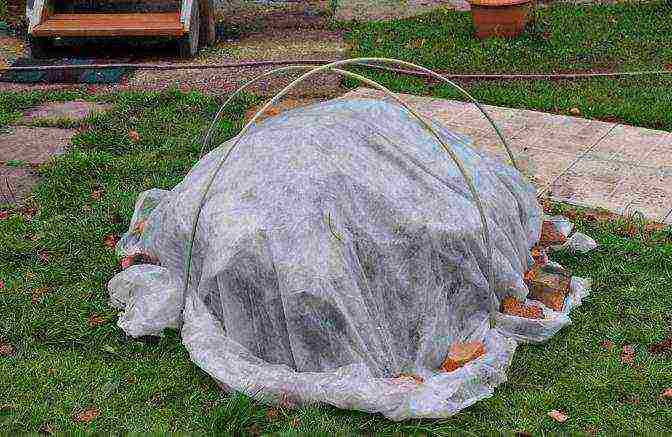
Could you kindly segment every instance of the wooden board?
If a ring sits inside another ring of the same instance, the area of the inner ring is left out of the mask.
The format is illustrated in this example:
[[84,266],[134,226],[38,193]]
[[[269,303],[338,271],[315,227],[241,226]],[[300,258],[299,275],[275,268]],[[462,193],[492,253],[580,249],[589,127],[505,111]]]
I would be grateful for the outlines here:
[[167,13],[133,13],[95,14],[55,14],[50,16],[42,23],[34,27],[32,36],[41,37],[104,37],[127,36],[163,36],[180,37],[186,33],[180,21],[180,15],[177,11]]

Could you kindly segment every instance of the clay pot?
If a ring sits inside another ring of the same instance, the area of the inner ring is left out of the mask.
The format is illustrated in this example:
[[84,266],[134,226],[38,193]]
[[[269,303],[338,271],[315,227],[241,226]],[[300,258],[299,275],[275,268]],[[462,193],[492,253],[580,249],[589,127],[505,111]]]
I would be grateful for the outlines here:
[[531,11],[531,0],[469,0],[477,36],[481,39],[493,37],[514,37],[520,35],[523,31],[530,15]]

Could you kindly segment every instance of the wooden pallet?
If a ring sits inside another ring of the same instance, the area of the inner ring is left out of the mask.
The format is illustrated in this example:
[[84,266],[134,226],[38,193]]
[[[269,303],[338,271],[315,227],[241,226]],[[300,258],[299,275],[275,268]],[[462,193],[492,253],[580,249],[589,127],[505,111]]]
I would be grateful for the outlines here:
[[33,29],[33,36],[38,37],[107,37],[130,36],[158,36],[181,37],[186,33],[180,20],[180,14],[176,12],[169,12],[165,13],[119,13],[103,14],[99,13],[87,14],[62,14],[58,13],[47,17],[47,19]]

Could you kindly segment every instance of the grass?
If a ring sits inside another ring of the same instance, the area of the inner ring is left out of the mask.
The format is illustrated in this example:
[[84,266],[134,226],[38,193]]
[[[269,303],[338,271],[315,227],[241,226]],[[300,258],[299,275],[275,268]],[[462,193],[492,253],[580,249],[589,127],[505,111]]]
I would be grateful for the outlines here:
[[[226,396],[206,374],[192,364],[175,331],[155,341],[126,339],[115,323],[119,313],[107,305],[106,282],[119,270],[117,258],[103,243],[105,236],[126,232],[138,193],[153,187],[172,189],[197,160],[200,138],[217,107],[216,99],[194,92],[130,92],[92,96],[76,91],[0,93],[0,128],[18,120],[24,110],[46,101],[84,99],[112,103],[114,110],[85,120],[70,152],[39,170],[44,178],[25,210],[13,210],[8,219],[0,220],[0,310],[0,342],[10,343],[16,352],[0,358],[0,434],[29,431],[92,432],[195,432],[244,434],[377,435],[422,435],[528,433],[665,433],[672,429],[672,403],[659,398],[662,391],[672,386],[672,353],[651,354],[647,347],[672,335],[672,231],[649,232],[638,221],[595,222],[579,212],[576,226],[599,241],[600,249],[585,255],[557,254],[553,257],[579,276],[594,278],[592,297],[572,313],[573,323],[544,345],[519,347],[508,373],[508,382],[498,387],[493,397],[477,403],[451,419],[394,423],[377,416],[325,407],[309,407],[295,411],[270,409],[241,395]],[[500,72],[660,69],[671,61],[669,10],[661,3],[633,5],[601,6],[589,9],[560,6],[541,11],[530,33],[518,40],[473,41],[468,14],[441,12],[389,23],[349,24],[352,55],[394,56],[453,72]],[[588,117],[617,119],[640,125],[672,130],[670,80],[661,78],[631,80],[595,80],[572,82],[527,81],[467,82],[476,97],[488,103],[562,112],[576,105]],[[428,86],[421,80],[374,73],[385,84],[402,91],[455,97],[446,87]],[[217,143],[232,136],[241,128],[242,114],[256,100],[249,96],[237,102],[220,124]],[[636,349],[635,365],[622,364],[618,354],[627,343]],[[89,423],[75,422],[76,413],[95,409],[100,415]],[[564,424],[555,423],[546,414],[556,408],[571,416]],[[129,140],[130,129],[140,133],[139,143]],[[600,346],[606,339],[616,345],[611,351]],[[556,212],[574,213],[565,206],[555,205]],[[96,189],[104,193],[99,200],[91,196]]]
[[[322,407],[276,412],[241,395],[227,396],[190,360],[175,331],[154,342],[126,339],[115,323],[118,312],[107,305],[106,283],[119,269],[114,253],[102,243],[105,236],[126,231],[137,194],[151,187],[172,188],[197,160],[198,140],[215,110],[216,101],[200,94],[170,91],[163,93],[121,93],[97,98],[115,105],[112,112],[89,119],[89,128],[76,135],[72,151],[41,170],[45,179],[31,202],[38,214],[16,212],[0,223],[0,277],[6,284],[0,295],[0,340],[13,344],[16,353],[0,359],[0,431],[9,433],[40,430],[114,432],[153,431],[312,434],[447,434],[452,432],[493,433],[501,431],[560,432],[660,432],[672,428],[672,409],[658,394],[672,384],[671,355],[650,355],[646,347],[670,334],[672,299],[672,235],[663,233],[653,238],[620,236],[615,225],[594,225],[579,218],[578,226],[601,242],[600,250],[581,256],[564,255],[556,258],[579,275],[592,277],[596,285],[591,300],[572,314],[574,323],[545,345],[520,347],[509,371],[509,381],[498,388],[494,396],[447,420],[392,423],[380,417]],[[84,93],[51,94],[0,94],[0,109],[8,120],[10,114],[46,100],[83,97]],[[230,111],[220,127],[219,141],[233,135],[241,126],[241,115],[252,101],[249,97]],[[635,366],[621,364],[618,353],[623,344],[634,344],[637,354]],[[89,424],[73,421],[75,413],[94,408],[101,414]],[[559,425],[545,415],[551,409],[565,410],[571,420]],[[131,128],[140,132],[140,143],[132,143],[126,134]],[[606,339],[617,344],[613,351],[605,351],[599,344]],[[101,188],[104,193],[100,200],[93,199],[91,193]],[[91,327],[89,323],[97,317],[105,322]]]
[[[447,11],[434,12],[411,19],[357,24],[345,24],[351,57],[391,57],[409,61],[440,71],[451,73],[541,73],[598,72],[651,70],[672,70],[672,7],[662,0],[648,3],[630,3],[584,7],[561,5],[537,10],[536,17],[525,34],[515,39],[493,39],[481,41],[474,38],[470,14]],[[601,78],[572,81],[484,80],[463,82],[478,101],[490,104],[568,114],[571,108],[579,108],[585,117],[613,121],[672,131],[672,74],[667,75],[617,79]],[[422,79],[372,71],[366,73],[394,90],[447,98],[463,99],[446,86],[429,84]]]

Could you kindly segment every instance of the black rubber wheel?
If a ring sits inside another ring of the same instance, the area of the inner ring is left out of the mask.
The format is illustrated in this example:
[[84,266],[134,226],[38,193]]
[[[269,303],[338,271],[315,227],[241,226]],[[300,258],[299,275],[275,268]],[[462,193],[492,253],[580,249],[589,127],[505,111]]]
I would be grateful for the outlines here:
[[48,39],[42,38],[38,38],[30,37],[29,42],[30,54],[32,58],[37,59],[49,58],[52,54],[53,50],[53,46],[52,42]]
[[199,46],[200,24],[199,0],[193,0],[192,5],[190,22],[188,35],[181,38],[177,41],[179,57],[183,59],[191,59],[197,55]]

